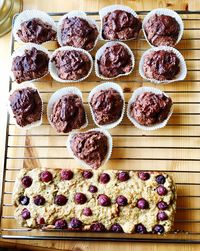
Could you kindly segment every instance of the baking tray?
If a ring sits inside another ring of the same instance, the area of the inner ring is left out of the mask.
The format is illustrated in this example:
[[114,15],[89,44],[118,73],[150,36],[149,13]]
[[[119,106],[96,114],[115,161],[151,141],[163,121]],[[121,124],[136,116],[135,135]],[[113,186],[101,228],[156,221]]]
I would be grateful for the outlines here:
[[[156,131],[142,131],[134,127],[125,117],[120,125],[110,131],[113,137],[114,143],[113,153],[111,159],[104,168],[110,169],[141,170],[156,170],[165,171],[172,175],[176,183],[178,195],[177,204],[177,211],[175,219],[175,232],[165,235],[152,235],[100,233],[93,233],[73,232],[56,230],[52,231],[33,230],[19,227],[13,216],[14,209],[11,199],[12,191],[16,175],[22,167],[31,168],[38,166],[53,168],[78,167],[76,163],[65,149],[66,135],[56,133],[49,125],[44,113],[42,126],[26,131],[18,129],[8,115],[6,132],[5,151],[1,202],[1,238],[18,239],[56,239],[94,241],[98,240],[111,241],[126,241],[131,242],[138,241],[145,242],[200,243],[200,119],[200,12],[178,11],[184,20],[185,28],[183,38],[177,47],[184,56],[188,67],[187,77],[184,81],[170,84],[157,86],[171,96],[174,102],[174,113],[166,127]],[[141,86],[156,86],[140,78],[138,71],[138,63],[143,52],[149,47],[141,32],[139,40],[126,42],[133,51],[136,58],[136,66],[134,71],[131,75],[113,80],[120,84],[124,91],[126,102],[130,98],[132,91]],[[46,105],[50,96],[55,90],[70,85],[56,82],[48,76],[34,83],[39,90]],[[88,112],[87,97],[90,90],[102,81],[96,77],[93,70],[92,76],[80,83],[70,84],[81,89]],[[44,45],[51,51],[58,47],[56,42],[50,42]],[[11,53],[20,46],[12,37],[11,46]],[[99,22],[98,12],[88,12],[87,14]],[[56,21],[65,13],[49,13]],[[149,11],[137,11],[142,19]],[[96,51],[104,42],[99,41],[96,48],[92,53],[93,57]],[[89,128],[94,128],[94,123],[89,115]],[[9,88],[17,84],[10,80]]]

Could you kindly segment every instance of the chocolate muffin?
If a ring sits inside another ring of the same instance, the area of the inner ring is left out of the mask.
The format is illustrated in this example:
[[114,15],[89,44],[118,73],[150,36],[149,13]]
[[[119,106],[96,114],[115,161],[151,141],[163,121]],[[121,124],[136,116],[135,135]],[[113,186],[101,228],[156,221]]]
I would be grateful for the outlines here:
[[96,40],[99,33],[97,28],[95,25],[91,25],[88,21],[82,18],[78,17],[74,17],[68,18],[68,17],[63,20],[61,27],[61,40],[62,46],[66,46],[66,45],[84,49],[86,50],[90,50],[94,47],[95,43]]
[[102,35],[103,39],[110,40],[121,40],[136,39],[142,27],[142,24],[140,19],[135,17],[130,13],[122,10],[116,10],[112,12],[110,12],[105,16],[103,17],[102,24]]
[[132,62],[131,56],[129,52],[126,47],[119,43],[115,44],[107,47],[101,56],[97,61],[99,72],[102,76],[108,78],[112,78],[116,77],[121,74],[123,74],[130,73],[133,67]]
[[31,42],[38,44],[40,44],[47,41],[54,40],[55,40],[56,36],[56,32],[52,27],[52,25],[42,21],[42,20],[38,18],[34,18],[32,19],[21,23],[21,29],[18,30],[17,34],[22,41],[26,43]]
[[23,127],[32,123],[40,120],[42,115],[42,101],[37,90],[30,87],[26,87],[28,88],[24,88],[16,90],[11,94],[9,98],[10,106],[14,115],[14,118],[16,119],[16,123],[20,126]]
[[77,158],[83,161],[91,167],[95,169],[99,168],[106,156],[108,151],[108,137],[101,132],[95,131],[88,131],[90,132],[80,133],[76,133],[72,138],[70,142],[70,146],[72,151]]
[[88,75],[89,72],[91,67],[91,62],[87,54],[84,53],[80,51],[74,50],[66,50],[64,51],[60,50],[55,54],[51,60],[51,62],[55,63],[55,64],[59,78],[63,79],[64,80],[78,80]]
[[78,129],[86,123],[86,119],[84,107],[81,99],[78,95],[72,94],[66,94],[68,95],[63,95],[53,106],[52,113],[50,116],[50,120],[56,129],[59,133],[61,132],[66,133],[71,131],[74,129]]
[[170,97],[167,97],[163,94],[157,94],[150,92],[145,92],[140,95],[137,98],[134,103],[131,104],[130,109],[130,116],[136,120],[139,124],[146,126],[150,126],[159,123],[163,122],[168,116],[171,108],[172,106],[172,101]]
[[95,119],[96,123],[100,125],[104,125],[112,123],[116,121],[121,117],[123,106],[123,100],[120,94],[115,89],[111,88],[105,90],[101,90],[95,93],[92,97],[90,103]]
[[175,18],[167,15],[158,15],[156,14],[149,18],[149,19],[145,25],[144,28],[147,38],[152,45],[157,46],[165,45],[166,46],[173,46],[175,45],[179,35],[180,30],[180,26],[178,22],[177,22]]
[[178,74],[180,70],[180,66],[179,65],[180,61],[176,54],[171,51],[159,50],[157,51],[153,51],[146,55],[144,59],[143,70],[146,77],[150,79],[154,79],[159,81],[170,80],[174,79],[177,74]]
[[49,59],[48,55],[44,52],[39,50],[34,47],[32,49],[26,50],[22,56],[16,56],[13,60],[11,69],[14,75],[16,83],[20,83],[26,81],[28,81],[43,77],[45,75],[48,73],[48,65]]

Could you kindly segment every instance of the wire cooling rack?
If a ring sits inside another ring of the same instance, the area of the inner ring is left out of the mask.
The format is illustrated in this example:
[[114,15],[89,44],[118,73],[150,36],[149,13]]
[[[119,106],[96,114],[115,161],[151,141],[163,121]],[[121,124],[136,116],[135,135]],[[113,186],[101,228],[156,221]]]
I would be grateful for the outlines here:
[[[11,198],[15,178],[18,172],[22,167],[31,168],[39,166],[52,168],[57,167],[64,168],[78,166],[65,149],[66,135],[56,133],[49,125],[44,113],[42,126],[25,131],[16,127],[12,119],[8,116],[6,132],[5,151],[3,170],[3,178],[1,202],[1,238],[20,239],[56,239],[79,240],[130,241],[188,243],[200,243],[200,12],[178,11],[183,19],[185,26],[183,38],[177,47],[185,58],[188,69],[187,78],[181,82],[157,86],[173,98],[174,104],[174,113],[166,127],[156,131],[145,132],[137,129],[125,117],[119,126],[111,130],[114,142],[113,154],[105,168],[141,170],[155,170],[166,171],[172,175],[176,183],[178,195],[177,204],[177,211],[175,219],[175,232],[163,236],[151,235],[100,233],[90,233],[62,231],[55,230],[51,231],[33,230],[19,227],[13,215],[14,209]],[[142,54],[149,46],[141,33],[139,40],[127,42],[136,57],[136,66],[133,73],[129,76],[116,79],[115,82],[119,83],[124,91],[126,103],[135,89],[141,86],[155,86],[141,79],[138,73],[138,63]],[[65,85],[55,82],[48,76],[34,83],[41,93],[45,107],[52,93]],[[101,82],[93,73],[87,80],[72,85],[81,89],[85,105],[89,115],[88,106],[86,101],[89,92],[93,87]],[[50,42],[44,45],[52,52],[57,46],[56,42]],[[11,53],[20,46],[12,36]],[[50,13],[56,22],[65,13]],[[99,21],[98,12],[89,12],[88,15]],[[149,11],[137,11],[142,19]],[[100,41],[92,54],[93,58],[96,51],[104,42]],[[89,128],[95,127],[90,116],[89,116]],[[10,81],[9,85],[10,89],[17,84]]]

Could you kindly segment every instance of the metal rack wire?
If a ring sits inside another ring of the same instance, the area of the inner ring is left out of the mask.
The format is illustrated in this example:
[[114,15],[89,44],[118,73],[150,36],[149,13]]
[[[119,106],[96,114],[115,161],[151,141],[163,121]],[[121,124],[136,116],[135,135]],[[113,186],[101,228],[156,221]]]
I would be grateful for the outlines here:
[[[200,12],[178,11],[181,15],[186,25],[184,36],[178,47],[185,57],[188,68],[188,78],[180,83],[174,83],[167,85],[162,85],[158,87],[173,96],[176,108],[174,114],[165,129],[149,133],[139,131],[133,127],[127,119],[124,119],[119,127],[111,131],[115,144],[112,157],[108,168],[115,166],[115,168],[140,170],[143,169],[151,170],[156,169],[170,173],[175,179],[178,191],[178,197],[177,216],[175,220],[175,228],[179,230],[164,236],[151,235],[99,233],[90,233],[58,231],[46,231],[26,229],[18,227],[13,215],[14,209],[11,198],[13,185],[15,180],[16,173],[23,167],[33,167],[37,165],[52,167],[59,165],[61,167],[68,166],[72,167],[76,164],[69,155],[65,153],[65,143],[66,135],[62,134],[57,134],[50,127],[45,118],[42,125],[39,129],[33,129],[27,132],[17,129],[14,125],[13,121],[8,116],[6,132],[5,153],[3,172],[3,179],[1,199],[1,234],[2,238],[20,239],[51,239],[84,240],[125,241],[159,242],[190,243],[200,243],[200,146],[200,49],[199,45],[200,35]],[[134,89],[143,85],[152,85],[143,81],[138,75],[137,65],[131,78],[117,78],[116,82],[120,83],[124,90],[126,102]],[[57,89],[64,85],[56,83],[47,76],[44,80],[35,83],[43,97],[45,106],[50,95]],[[138,61],[141,53],[149,47],[142,36],[137,41],[129,42],[129,45],[136,55],[136,61]],[[86,101],[86,97],[92,87],[100,82],[102,82],[93,76],[81,83],[76,85],[83,91],[85,105],[87,105]],[[11,54],[18,45],[12,36]],[[65,13],[49,13],[56,20]],[[98,20],[98,12],[89,12],[88,15]],[[147,11],[139,11],[138,14],[142,17],[147,14]],[[47,46],[51,52],[55,48],[56,44]],[[9,90],[16,83],[9,82]],[[90,119],[90,127],[95,126]]]

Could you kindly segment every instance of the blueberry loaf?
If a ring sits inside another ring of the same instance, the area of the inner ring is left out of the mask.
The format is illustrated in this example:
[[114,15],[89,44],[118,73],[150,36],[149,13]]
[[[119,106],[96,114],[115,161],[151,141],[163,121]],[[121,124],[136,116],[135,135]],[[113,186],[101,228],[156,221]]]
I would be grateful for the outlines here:
[[78,230],[97,232],[103,232],[107,231],[131,233],[166,233],[172,230],[176,205],[176,193],[174,184],[172,179],[167,173],[153,172],[143,172],[108,170],[98,170],[98,171],[74,169],[43,169],[37,168],[31,170],[23,169],[20,171],[14,186],[13,197],[13,202],[16,208],[15,215],[18,222],[24,227],[37,228],[52,228]]

